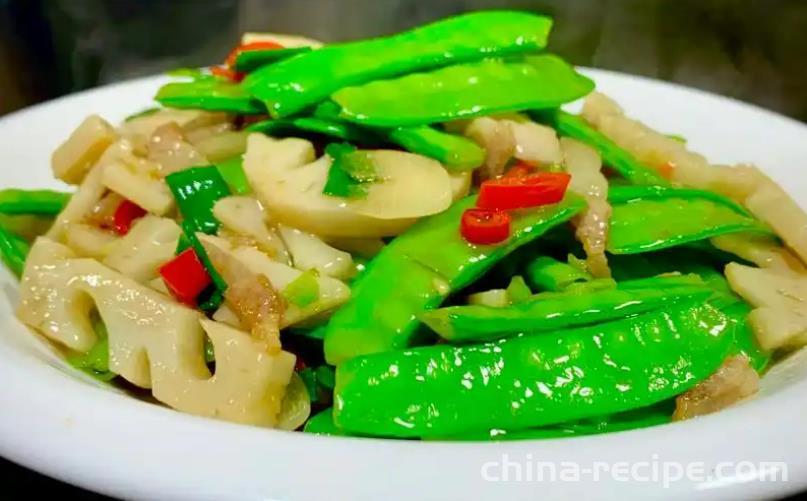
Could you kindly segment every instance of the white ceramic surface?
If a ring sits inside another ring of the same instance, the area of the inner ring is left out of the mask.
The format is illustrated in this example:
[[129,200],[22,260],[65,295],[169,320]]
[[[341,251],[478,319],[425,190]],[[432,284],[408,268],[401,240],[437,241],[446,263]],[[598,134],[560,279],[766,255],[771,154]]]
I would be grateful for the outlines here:
[[[81,377],[63,365],[46,344],[15,322],[12,313],[16,299],[16,283],[6,271],[0,273],[0,454],[27,467],[86,488],[121,497],[159,499],[419,500],[438,499],[613,499],[658,498],[725,499],[780,495],[807,487],[807,434],[803,420],[807,412],[807,355],[775,368],[765,379],[763,392],[757,399],[715,415],[683,423],[608,435],[559,440],[473,444],[328,438],[242,426],[189,416],[133,399]],[[807,126],[735,101],[662,83],[599,71],[590,71],[600,89],[616,98],[630,113],[663,131],[687,136],[691,147],[720,163],[756,162],[802,203],[807,206]],[[0,120],[0,187],[59,187],[50,176],[49,153],[89,113],[97,112],[114,122],[150,104],[150,98],[162,79],[150,78],[97,89],[24,110]],[[765,481],[746,464],[739,472],[706,479],[698,473],[674,482],[673,465],[701,464],[709,475],[719,461],[743,462],[786,461],[788,482]],[[505,453],[511,462],[554,461],[557,478],[544,469],[544,481],[495,481],[485,480],[503,476],[499,463]],[[664,488],[662,475],[637,472],[633,482],[614,470],[644,463],[671,470]]]

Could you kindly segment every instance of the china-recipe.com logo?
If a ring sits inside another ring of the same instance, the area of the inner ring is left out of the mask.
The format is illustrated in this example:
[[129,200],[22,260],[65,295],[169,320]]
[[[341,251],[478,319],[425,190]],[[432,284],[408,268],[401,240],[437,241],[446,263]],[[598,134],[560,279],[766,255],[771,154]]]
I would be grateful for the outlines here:
[[586,464],[573,461],[552,461],[536,459],[529,453],[520,458],[513,458],[505,452],[499,459],[483,463],[480,468],[480,474],[483,480],[490,482],[569,482],[592,481],[645,482],[657,483],[666,488],[677,482],[684,481],[699,483],[713,483],[746,481],[785,482],[789,479],[787,463],[780,461],[727,461],[710,463],[703,461],[690,461],[686,462],[663,460],[656,453],[646,460],[634,461],[592,461]]

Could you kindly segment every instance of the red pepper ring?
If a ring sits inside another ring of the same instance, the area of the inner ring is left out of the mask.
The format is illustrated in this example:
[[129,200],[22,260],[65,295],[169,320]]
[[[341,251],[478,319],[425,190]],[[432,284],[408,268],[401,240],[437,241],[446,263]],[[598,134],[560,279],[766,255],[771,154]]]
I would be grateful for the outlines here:
[[231,51],[225,60],[225,65],[230,68],[234,67],[237,58],[240,53],[245,51],[260,50],[277,50],[286,48],[282,45],[272,41],[258,41],[239,45]]
[[190,306],[195,306],[196,299],[200,293],[206,289],[212,282],[210,275],[197,255],[193,248],[188,248],[160,267],[159,272],[167,288],[179,301]]
[[113,215],[113,225],[115,232],[121,235],[126,235],[130,230],[135,220],[147,214],[146,210],[137,205],[133,202],[125,199],[117,207]]
[[508,210],[541,206],[560,202],[563,198],[571,178],[568,173],[548,173],[544,172],[521,177],[505,177],[484,181],[481,185],[477,203],[478,208]]
[[506,212],[495,210],[475,208],[469,208],[464,211],[461,220],[461,234],[467,241],[473,244],[486,245],[494,244],[506,241],[510,234],[511,220],[510,215]]

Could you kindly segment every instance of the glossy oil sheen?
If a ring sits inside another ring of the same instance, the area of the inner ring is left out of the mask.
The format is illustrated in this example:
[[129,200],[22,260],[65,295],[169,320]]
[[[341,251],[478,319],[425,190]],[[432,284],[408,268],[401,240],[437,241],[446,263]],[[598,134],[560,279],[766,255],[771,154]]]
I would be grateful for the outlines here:
[[545,46],[552,23],[550,18],[521,12],[499,11],[468,13],[388,37],[327,46],[262,68],[246,77],[244,83],[255,96],[265,102],[273,117],[284,117],[300,111],[326,98],[335,91],[343,87],[449,64],[538,50]]
[[707,305],[686,303],[662,311],[589,327],[523,336],[485,344],[462,347],[443,345],[358,357],[339,366],[334,401],[334,417],[336,425],[350,432],[379,436],[410,437],[443,436],[490,428],[520,429],[613,413],[650,405],[681,393],[709,375],[722,363],[732,344],[727,316]]
[[378,80],[361,86],[345,88],[334,93],[331,98],[341,107],[340,116],[349,121],[378,127],[415,126],[513,111],[554,108],[582,97],[594,90],[593,82],[575,71],[568,63],[553,55],[526,56],[522,62],[509,62],[497,59],[455,65],[425,73],[416,73],[390,80]]
[[514,213],[511,238],[499,246],[481,246],[470,244],[461,237],[459,230],[460,218],[465,209],[474,206],[477,197],[471,196],[458,202],[441,214],[423,220],[394,240],[372,260],[368,268],[352,288],[351,299],[332,316],[326,328],[325,345],[326,361],[335,365],[358,355],[408,347],[417,327],[417,315],[428,309],[436,308],[451,291],[459,290],[470,283],[513,250],[537,238],[551,228],[570,219],[584,207],[582,200],[571,194],[559,204]]

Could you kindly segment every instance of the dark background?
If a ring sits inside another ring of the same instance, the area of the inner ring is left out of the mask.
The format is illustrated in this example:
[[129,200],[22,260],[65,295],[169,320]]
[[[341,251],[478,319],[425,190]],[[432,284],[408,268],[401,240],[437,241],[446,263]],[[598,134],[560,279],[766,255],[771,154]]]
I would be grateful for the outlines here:
[[[556,18],[550,48],[575,64],[604,68],[682,83],[757,104],[807,122],[807,0],[287,0],[0,0],[0,115],[60,95],[111,82],[156,73],[175,67],[208,65],[222,60],[244,31],[271,31],[302,34],[330,42],[390,33],[440,17],[468,10],[505,7],[544,12]],[[101,499],[52,481],[0,460],[4,493],[19,493],[27,498],[57,488],[60,496]]]

